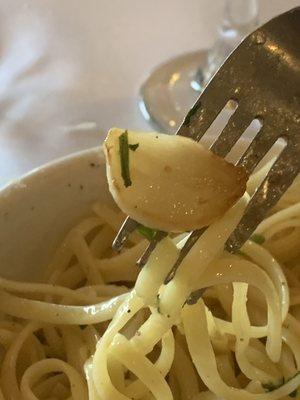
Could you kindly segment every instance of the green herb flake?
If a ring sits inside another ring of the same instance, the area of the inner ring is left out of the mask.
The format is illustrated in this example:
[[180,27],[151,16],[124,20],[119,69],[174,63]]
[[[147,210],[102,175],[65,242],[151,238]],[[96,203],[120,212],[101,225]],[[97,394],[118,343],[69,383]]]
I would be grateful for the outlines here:
[[135,143],[137,144],[129,144],[128,146],[130,150],[135,151],[136,151],[139,146],[139,143]]
[[152,229],[145,226],[141,224],[140,223],[137,229],[140,234],[150,241],[152,241],[155,237],[157,233],[157,230]]
[[132,182],[130,177],[129,162],[129,152],[128,137],[128,133],[126,129],[119,137],[119,151],[120,157],[121,171],[121,175],[123,179],[124,185],[126,187],[131,186]]
[[[295,375],[285,381],[284,376],[278,384],[275,384],[271,382],[262,384],[262,386],[267,392],[271,392],[279,388],[290,381],[290,380],[294,378],[300,374],[300,371],[298,371]],[[297,396],[298,392],[298,390],[296,389],[288,395],[290,396],[288,397],[294,398]]]
[[280,382],[276,384],[271,382],[263,383],[262,386],[267,392],[271,392],[279,388],[285,383],[284,378],[283,378],[279,381]]
[[265,237],[263,235],[259,234],[253,234],[250,238],[250,240],[258,244],[263,244],[265,241]]
[[[298,393],[298,389],[295,389],[294,391],[289,394],[289,397],[293,398],[297,397]],[[300,371],[298,371],[293,377],[289,378],[286,382],[288,382],[292,379],[300,374]]]

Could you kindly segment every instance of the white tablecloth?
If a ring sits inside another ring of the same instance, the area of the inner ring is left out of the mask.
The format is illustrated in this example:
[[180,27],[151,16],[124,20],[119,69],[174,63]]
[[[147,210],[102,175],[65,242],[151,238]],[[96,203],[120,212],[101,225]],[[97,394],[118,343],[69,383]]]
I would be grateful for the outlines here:
[[[223,1],[218,0],[20,0],[0,0],[0,185],[46,162],[63,155],[99,144],[108,128],[114,125],[135,129],[150,129],[137,108],[137,102],[139,87],[151,69],[169,58],[184,52],[209,47],[213,42],[221,16]],[[298,0],[261,0],[261,21],[299,4]]]

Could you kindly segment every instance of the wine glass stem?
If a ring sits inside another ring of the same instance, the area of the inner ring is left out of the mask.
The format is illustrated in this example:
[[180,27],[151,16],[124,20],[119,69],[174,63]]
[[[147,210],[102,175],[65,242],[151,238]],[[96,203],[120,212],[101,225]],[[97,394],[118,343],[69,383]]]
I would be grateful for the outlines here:
[[227,57],[246,35],[256,28],[258,24],[258,0],[226,0],[222,22],[218,30],[218,36],[212,48],[208,52],[206,62],[199,69],[197,73],[196,80],[200,86],[198,90],[202,90]]

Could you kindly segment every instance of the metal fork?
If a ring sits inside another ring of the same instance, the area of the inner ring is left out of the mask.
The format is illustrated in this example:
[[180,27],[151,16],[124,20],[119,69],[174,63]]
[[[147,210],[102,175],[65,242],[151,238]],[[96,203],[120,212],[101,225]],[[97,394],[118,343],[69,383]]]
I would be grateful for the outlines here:
[[[236,164],[245,168],[249,176],[258,164],[279,138],[284,140],[285,146],[275,161],[269,172],[251,199],[240,222],[226,243],[226,249],[231,252],[237,251],[251,235],[270,209],[274,206],[291,184],[300,170],[300,6],[271,20],[248,36],[243,41],[228,58],[209,83],[185,118],[178,130],[177,134],[199,141],[229,100],[234,100],[238,106],[217,139],[210,147],[211,151],[222,157],[226,156],[253,120],[258,119],[261,124],[261,128]],[[120,250],[129,236],[137,227],[139,223],[127,217],[113,244],[114,250]],[[180,263],[204,231],[204,229],[193,231],[181,252],[179,258],[166,279],[166,283],[173,277]],[[157,243],[166,235],[160,231],[139,260],[140,266],[144,265]]]

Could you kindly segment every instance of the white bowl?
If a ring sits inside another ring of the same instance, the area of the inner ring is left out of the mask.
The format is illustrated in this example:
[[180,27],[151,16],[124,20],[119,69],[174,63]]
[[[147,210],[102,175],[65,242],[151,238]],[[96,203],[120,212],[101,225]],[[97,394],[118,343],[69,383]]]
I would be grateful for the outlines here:
[[112,200],[108,191],[106,180],[103,155],[100,148],[94,148],[61,159],[34,170],[20,179],[11,183],[0,191],[0,275],[5,277],[25,280],[34,279],[40,275],[41,270],[49,261],[52,254],[70,228],[90,211],[90,206],[96,201],[111,202]]
[[[106,179],[104,157],[100,148],[93,148],[58,160],[34,170],[30,173],[0,190],[0,275],[4,277],[25,280],[35,279],[41,274],[41,270],[46,266],[55,250],[71,227],[90,211],[90,207],[94,202],[98,201],[112,204],[112,199],[109,193]],[[233,155],[233,159],[244,150],[250,142],[242,140]]]

